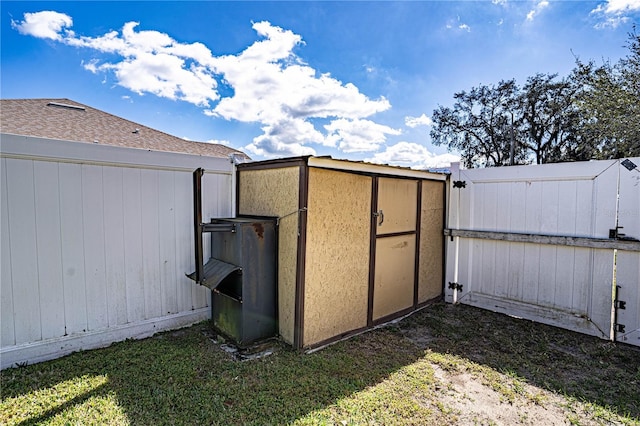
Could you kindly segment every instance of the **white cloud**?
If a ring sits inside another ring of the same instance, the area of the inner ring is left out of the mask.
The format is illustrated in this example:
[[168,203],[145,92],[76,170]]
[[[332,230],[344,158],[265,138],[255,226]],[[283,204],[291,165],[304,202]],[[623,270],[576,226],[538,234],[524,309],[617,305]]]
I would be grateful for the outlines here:
[[635,13],[640,12],[640,0],[608,0],[600,4],[590,12],[601,19],[595,27],[600,29],[603,28],[615,28],[624,23],[628,22],[630,19],[628,15]]
[[450,163],[460,161],[460,157],[449,153],[440,155],[436,155],[428,151],[425,146],[415,143],[403,141],[389,147],[383,152],[377,153],[372,157],[365,160],[372,163],[393,165],[397,166],[408,167],[415,169],[424,169],[445,167],[449,167]]
[[413,117],[409,116],[405,117],[405,124],[406,126],[411,128],[415,128],[419,126],[429,126],[433,124],[433,122],[431,118],[427,116],[423,113],[421,116],[417,117]]
[[640,11],[640,0],[609,0],[604,3],[599,5],[594,11],[603,12],[609,14],[615,14],[631,12],[636,11]]
[[386,140],[386,134],[397,135],[401,134],[400,130],[395,129],[367,120],[360,119],[352,120],[341,118],[332,121],[330,124],[324,126],[329,133],[327,140],[329,146],[337,146],[342,152],[367,152],[376,151]]
[[19,22],[12,20],[10,25],[23,35],[30,35],[39,38],[58,40],[62,40],[62,35],[66,32],[65,28],[73,26],[72,18],[65,14],[52,11],[43,11],[35,13],[24,13],[24,20]]
[[536,16],[543,10],[547,8],[549,5],[549,1],[547,0],[540,0],[532,10],[527,13],[526,20],[529,21],[533,21]]
[[448,29],[457,29],[462,31],[471,32],[471,28],[468,24],[461,22],[461,19],[459,15],[455,20],[451,19],[450,18],[444,26]]
[[[397,130],[364,119],[376,113],[388,110],[391,106],[386,98],[370,99],[351,83],[344,83],[327,73],[320,73],[306,64],[293,50],[304,43],[301,36],[265,21],[252,23],[259,39],[237,55],[214,56],[204,44],[198,42],[187,44],[178,42],[167,34],[151,30],[138,30],[139,22],[126,22],[120,31],[111,31],[97,37],[77,36],[66,28],[72,25],[71,17],[55,12],[39,12],[25,15],[25,21],[11,24],[21,33],[37,37],[57,40],[68,45],[91,50],[96,53],[109,54],[107,60],[93,58],[81,62],[87,71],[113,76],[117,84],[141,95],[146,94],[188,102],[201,107],[206,115],[244,122],[260,123],[263,134],[256,137],[246,148],[253,153],[266,156],[281,155],[307,155],[315,152],[308,144],[335,146],[347,152],[376,150],[385,141],[387,135],[400,134]],[[312,122],[318,119],[329,120],[330,126],[317,130]],[[222,97],[218,89],[220,83],[229,86],[231,95]]]

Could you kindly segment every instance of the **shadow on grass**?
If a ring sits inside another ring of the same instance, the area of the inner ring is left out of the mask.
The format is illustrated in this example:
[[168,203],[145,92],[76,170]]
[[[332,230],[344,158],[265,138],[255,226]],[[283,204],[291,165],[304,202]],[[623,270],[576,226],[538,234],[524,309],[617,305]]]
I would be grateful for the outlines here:
[[[26,401],[55,394],[62,385],[84,376],[103,376],[107,378],[98,386],[83,393],[71,391],[68,399],[58,398],[58,404],[42,410],[36,403],[32,412],[12,417],[6,414],[6,406],[0,410],[0,423],[30,425],[55,420],[74,423],[74,409],[81,413],[88,410],[98,416],[96,423],[165,424],[286,424],[306,417],[362,390],[380,383],[396,371],[421,359],[427,351],[452,354],[510,375],[522,378],[532,385],[604,407],[632,418],[640,418],[640,350],[591,337],[467,306],[453,306],[439,303],[429,307],[396,324],[364,334],[309,355],[301,354],[277,344],[275,354],[264,358],[242,362],[236,361],[208,337],[209,325],[205,323],[186,329],[165,333],[150,339],[118,343],[104,349],[73,354],[58,360],[2,372],[2,402]],[[110,398],[112,402],[99,405]]]
[[115,395],[119,409],[114,411],[126,414],[126,419],[109,418],[108,408],[94,408],[107,413],[100,423],[128,421],[132,424],[285,424],[324,408],[345,397],[382,381],[395,371],[416,361],[424,353],[400,334],[386,330],[380,330],[335,345],[313,354],[303,355],[278,344],[275,354],[260,359],[241,362],[234,360],[207,336],[208,324],[200,324],[191,328],[167,333],[142,341],[117,343],[105,349],[76,353],[61,359],[2,372],[2,400],[47,393],[50,388],[82,376],[101,375],[108,378],[105,384],[84,394],[76,396],[51,409],[32,413],[17,424],[28,425],[42,423],[96,396]]
[[621,415],[629,416],[640,420],[640,349],[632,346],[610,342],[593,337],[464,305],[449,305],[439,303],[417,313],[400,324],[399,331],[421,349],[456,355],[507,374],[514,374],[531,384],[573,398],[609,408]]

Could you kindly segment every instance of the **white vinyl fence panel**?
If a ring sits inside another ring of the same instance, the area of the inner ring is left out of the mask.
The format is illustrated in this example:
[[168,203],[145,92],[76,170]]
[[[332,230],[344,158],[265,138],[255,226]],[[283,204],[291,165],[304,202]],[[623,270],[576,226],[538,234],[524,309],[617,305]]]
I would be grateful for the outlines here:
[[203,217],[230,217],[234,211],[233,164],[225,159],[34,138],[2,134],[0,159],[1,219],[2,244],[1,251],[0,322],[1,326],[0,353],[2,368],[54,358],[78,350],[108,345],[113,341],[147,336],[161,330],[192,324],[210,317],[210,295],[206,288],[196,285],[184,275],[194,270],[194,256],[192,171],[201,166],[206,170],[203,182]]
[[[626,191],[626,197],[621,193],[621,206],[618,206],[618,185],[621,169],[619,160],[461,170],[455,164],[452,170],[448,222],[451,237],[447,239],[447,265],[445,299],[450,302],[468,304],[574,330],[608,339],[612,338],[615,316],[612,300],[616,251],[591,241],[608,239],[610,230],[615,229],[619,210],[629,212],[631,221],[638,225],[638,186],[635,171],[629,181],[621,180],[621,187],[636,185]],[[626,281],[633,282],[635,294],[629,288],[620,290],[637,299],[639,276],[637,251],[625,252],[617,251],[618,271],[624,262]],[[625,321],[637,324],[626,331],[638,328],[637,312],[640,302],[636,301],[635,307],[624,312],[636,317]]]
[[[618,294],[618,299],[623,302],[625,308],[616,310],[617,315],[616,322],[623,327],[616,330],[616,339],[633,345],[640,346],[640,252],[635,251],[618,250],[616,260],[616,283]],[[623,165],[620,169],[620,179],[618,221],[618,226],[623,227],[618,231],[629,237],[640,239],[640,157],[628,159],[636,167],[630,170]]]

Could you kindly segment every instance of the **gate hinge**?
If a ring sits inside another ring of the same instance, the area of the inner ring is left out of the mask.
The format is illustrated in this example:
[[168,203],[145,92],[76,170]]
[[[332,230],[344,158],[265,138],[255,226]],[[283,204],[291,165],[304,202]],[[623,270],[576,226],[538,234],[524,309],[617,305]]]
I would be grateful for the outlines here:
[[458,291],[462,291],[463,287],[463,285],[458,283],[450,282],[448,284],[448,288],[451,289]]
[[465,188],[466,186],[466,181],[455,180],[457,181],[453,181],[453,188]]
[[609,238],[612,239],[623,239],[625,236],[625,234],[619,232],[620,229],[624,229],[623,228],[622,226],[617,226],[613,229],[610,229],[609,232]]
[[626,301],[616,300],[614,303],[615,310],[616,309],[625,310],[626,308]]
[[625,333],[625,325],[623,324],[616,324],[618,323],[614,324],[615,331],[619,333]]

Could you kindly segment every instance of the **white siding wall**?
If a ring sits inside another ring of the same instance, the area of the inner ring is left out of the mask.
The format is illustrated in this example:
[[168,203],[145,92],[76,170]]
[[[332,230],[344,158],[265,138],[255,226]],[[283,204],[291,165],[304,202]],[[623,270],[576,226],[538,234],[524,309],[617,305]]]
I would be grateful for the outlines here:
[[160,330],[187,325],[209,317],[209,292],[184,276],[194,270],[192,171],[199,167],[206,168],[203,184],[203,218],[232,216],[234,208],[233,167],[230,160],[7,135],[2,135],[2,155],[0,159],[1,215],[2,236],[0,304],[1,342],[0,352],[2,369],[26,361],[31,363],[53,358],[77,350],[107,345],[113,341],[147,336]]

